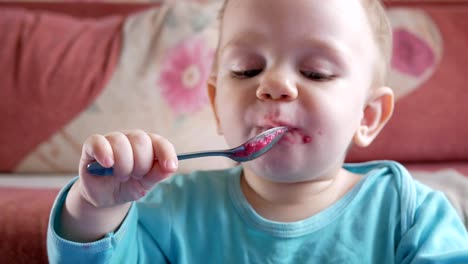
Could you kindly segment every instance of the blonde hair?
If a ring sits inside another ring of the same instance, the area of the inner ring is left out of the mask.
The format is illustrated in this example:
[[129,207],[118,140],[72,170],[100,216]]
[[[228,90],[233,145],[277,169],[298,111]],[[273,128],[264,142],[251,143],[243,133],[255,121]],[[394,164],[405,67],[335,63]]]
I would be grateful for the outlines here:
[[390,66],[392,55],[393,40],[392,33],[392,28],[385,11],[382,1],[378,0],[361,0],[361,2],[367,15],[368,21],[372,31],[378,49],[380,53],[380,60],[376,64],[376,69],[373,86],[374,84],[379,86],[384,85],[387,81],[387,77]]
[[[380,59],[376,63],[375,67],[374,80],[371,86],[383,86],[387,81],[387,77],[392,55],[392,44],[393,40],[392,35],[392,29],[384,7],[383,0],[360,0],[366,13],[378,50],[380,54]],[[218,48],[221,37],[221,30],[224,13],[229,0],[225,0],[218,15],[218,18],[220,22],[220,31],[218,43]],[[217,53],[216,55],[216,60],[213,65],[216,69],[217,65]]]

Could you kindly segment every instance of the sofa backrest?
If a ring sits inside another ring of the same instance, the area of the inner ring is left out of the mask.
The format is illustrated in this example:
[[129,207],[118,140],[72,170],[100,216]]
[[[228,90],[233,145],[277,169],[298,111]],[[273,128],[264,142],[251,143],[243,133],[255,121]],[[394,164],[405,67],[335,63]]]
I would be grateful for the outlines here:
[[[112,54],[118,58],[107,64],[109,75],[93,73],[93,85],[99,84],[92,98],[85,98],[83,105],[63,123],[33,141],[10,140],[10,137],[0,137],[0,171],[39,172],[69,172],[76,171],[82,139],[93,133],[103,133],[122,128],[144,128],[167,136],[182,151],[192,151],[203,147],[214,148],[226,147],[215,131],[213,117],[201,85],[187,93],[183,102],[173,95],[180,92],[169,80],[173,76],[184,76],[185,66],[196,65],[202,74],[214,59],[211,55],[217,40],[216,8],[220,6],[221,0],[207,1],[181,1],[169,7],[155,3],[132,4],[98,3],[60,3],[0,2],[0,10],[13,6],[25,8],[36,16],[46,9],[53,16],[60,14],[72,15],[69,20],[76,24],[87,23],[98,27],[112,16],[123,23],[118,34],[122,34],[122,48]],[[375,159],[391,159],[406,163],[443,162],[466,162],[468,158],[468,126],[466,120],[468,109],[468,94],[465,82],[468,53],[465,48],[468,41],[468,1],[387,1],[388,13],[394,28],[394,54],[389,84],[398,96],[394,116],[372,145],[364,149],[352,148],[346,161],[363,161]],[[8,96],[15,109],[28,118],[21,119],[22,126],[31,129],[11,133],[28,133],[49,124],[39,115],[30,119],[30,114],[21,112],[21,104],[15,103],[15,97]],[[229,163],[207,161],[185,162],[180,171],[187,170],[229,166]],[[186,63],[179,67],[173,67],[176,56],[185,56]],[[3,121],[0,125],[2,131],[11,130],[11,124]],[[74,67],[84,69],[89,66],[88,62],[79,63],[75,61]],[[75,88],[71,82],[67,92],[71,93],[87,87]],[[8,115],[12,109],[0,108],[2,116]],[[12,161],[13,150],[18,146],[22,146]],[[202,49],[203,53],[199,56],[193,51]],[[90,49],[82,49],[83,54],[89,54]],[[36,85],[28,87],[33,94]],[[38,71],[27,74],[45,74]],[[165,7],[168,12],[158,12]]]

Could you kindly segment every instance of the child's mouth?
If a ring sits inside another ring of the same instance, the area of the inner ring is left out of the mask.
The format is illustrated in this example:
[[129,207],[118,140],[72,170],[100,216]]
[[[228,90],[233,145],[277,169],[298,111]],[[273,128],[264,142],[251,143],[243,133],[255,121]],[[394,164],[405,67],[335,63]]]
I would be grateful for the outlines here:
[[301,130],[297,128],[291,128],[287,133],[281,140],[291,144],[307,144],[312,142],[312,137],[308,135],[307,135]]
[[[281,139],[278,143],[279,144],[285,143],[290,144],[308,144],[312,142],[312,137],[307,134],[306,132],[299,128],[286,125],[284,125],[289,127],[289,129],[286,133]],[[262,132],[275,126],[269,126],[267,127],[259,127],[257,132]]]

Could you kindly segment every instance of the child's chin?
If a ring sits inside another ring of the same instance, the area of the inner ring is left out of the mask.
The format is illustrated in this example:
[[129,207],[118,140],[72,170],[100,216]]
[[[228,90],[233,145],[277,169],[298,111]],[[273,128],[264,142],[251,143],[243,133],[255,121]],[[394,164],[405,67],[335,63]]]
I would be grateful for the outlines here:
[[290,161],[290,160],[284,158],[284,155],[281,154],[272,150],[271,152],[250,162],[248,162],[261,170],[269,171],[272,170],[288,171],[293,165]]
[[259,164],[261,167],[270,168],[274,168],[275,170],[288,171],[294,170],[299,166],[301,162],[304,162],[301,156],[301,152],[295,151],[295,149],[288,146],[277,146],[276,148],[272,149],[263,156],[256,159],[252,162]]
[[274,173],[261,174],[260,176],[272,182],[281,183],[288,183],[286,184],[297,183],[306,182],[311,180],[308,175],[294,175],[290,173],[287,172],[281,173],[274,172]]
[[285,183],[294,183],[306,181],[310,180],[308,175],[306,176],[298,171],[298,166],[286,161],[286,159],[274,160],[270,159],[259,159],[255,161],[250,162],[249,166],[255,174],[261,177],[274,182]]

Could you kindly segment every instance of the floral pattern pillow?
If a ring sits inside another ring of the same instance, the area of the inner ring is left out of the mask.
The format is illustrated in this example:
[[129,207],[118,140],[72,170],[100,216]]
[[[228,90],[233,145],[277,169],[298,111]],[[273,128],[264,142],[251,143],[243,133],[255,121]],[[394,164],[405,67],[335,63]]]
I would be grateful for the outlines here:
[[161,94],[173,111],[180,115],[188,114],[202,110],[208,102],[208,98],[206,92],[206,81],[209,76],[214,53],[212,49],[207,46],[203,39],[195,37],[190,37],[187,39],[183,40],[175,46],[169,49],[163,63],[157,86],[160,90]]
[[[123,30],[123,48],[119,62],[113,75],[98,98],[82,113],[27,156],[17,167],[16,172],[73,172],[77,170],[81,149],[81,143],[90,135],[96,133],[106,133],[117,130],[141,129],[163,135],[173,143],[177,152],[218,149],[227,147],[222,136],[218,135],[206,91],[206,81],[209,76],[217,42],[217,15],[221,1],[193,1],[183,2],[179,1],[133,15],[126,20]],[[224,158],[212,157],[181,162],[179,171],[183,172],[198,169],[211,169],[232,166],[233,162]]]

